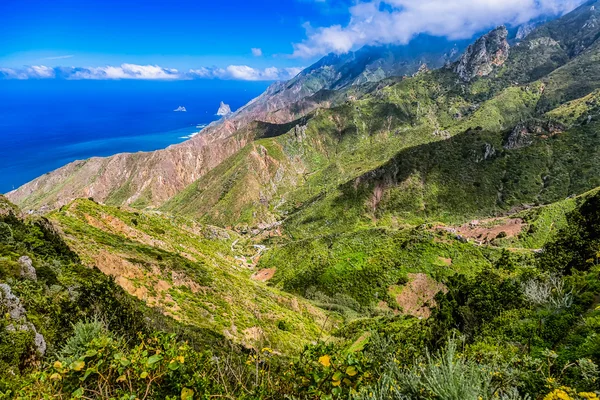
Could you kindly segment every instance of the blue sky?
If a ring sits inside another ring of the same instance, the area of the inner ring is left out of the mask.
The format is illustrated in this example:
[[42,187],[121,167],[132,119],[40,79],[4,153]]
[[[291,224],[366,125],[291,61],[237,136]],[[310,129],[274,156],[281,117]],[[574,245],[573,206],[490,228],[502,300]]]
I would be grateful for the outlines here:
[[386,0],[265,0],[189,1],[143,0],[0,0],[0,76],[16,78],[35,77],[39,78],[72,77],[96,79],[124,79],[128,77],[150,79],[210,78],[260,80],[287,79],[328,52],[344,53],[367,44],[406,43],[419,33],[462,39],[500,24],[520,24],[543,15],[560,15],[581,4],[584,0]]
[[[332,22],[341,23],[348,19],[347,5],[336,11],[331,3],[315,1],[265,0],[258,1],[238,0],[219,1],[93,0],[1,0],[0,5],[0,65],[4,67],[17,67],[41,64],[49,66],[70,65],[85,66],[118,65],[123,63],[163,65],[173,68],[195,68],[206,66],[250,65],[257,68],[298,66],[310,63],[313,59],[297,60],[285,56],[293,52],[292,43],[302,40],[305,35],[304,23],[308,22],[326,25]],[[252,54],[252,48],[261,49],[262,56],[258,57]]]

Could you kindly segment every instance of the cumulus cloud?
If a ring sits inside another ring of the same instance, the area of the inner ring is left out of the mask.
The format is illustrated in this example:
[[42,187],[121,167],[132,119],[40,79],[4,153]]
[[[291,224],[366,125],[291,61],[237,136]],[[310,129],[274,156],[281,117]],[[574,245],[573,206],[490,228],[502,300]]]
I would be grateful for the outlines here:
[[253,68],[246,65],[231,65],[224,68],[212,67],[213,68],[203,67],[186,71],[152,65],[123,64],[119,66],[89,67],[64,67],[30,66],[19,69],[5,68],[0,68],[0,79],[48,79],[53,78],[71,80],[120,80],[124,79],[145,80],[175,80],[198,79],[219,79],[256,81],[283,80],[291,79],[300,72],[303,68],[281,68],[273,67],[262,69]]
[[349,9],[350,21],[346,26],[338,25],[315,28],[306,23],[307,39],[303,42],[294,44],[293,57],[312,57],[329,53],[344,53],[361,46],[369,44],[385,44],[390,43],[405,44],[422,32],[434,36],[445,36],[451,39],[462,39],[469,38],[480,31],[503,24],[516,25],[524,23],[541,16],[550,15],[560,15],[571,11],[586,0],[385,0],[369,0],[357,3]]
[[42,79],[53,78],[57,75],[53,68],[41,65],[39,66],[34,66],[26,67],[22,69],[0,68],[0,78],[3,77],[9,79],[21,79],[21,80],[33,78],[34,79]]
[[261,57],[263,54],[262,49],[260,48],[252,48],[251,51],[253,55],[253,56],[257,57]]
[[169,80],[180,79],[181,75],[177,69],[164,68],[154,65],[123,64],[120,66],[112,66],[76,69],[73,72],[69,77],[71,79],[127,79],[152,80]]

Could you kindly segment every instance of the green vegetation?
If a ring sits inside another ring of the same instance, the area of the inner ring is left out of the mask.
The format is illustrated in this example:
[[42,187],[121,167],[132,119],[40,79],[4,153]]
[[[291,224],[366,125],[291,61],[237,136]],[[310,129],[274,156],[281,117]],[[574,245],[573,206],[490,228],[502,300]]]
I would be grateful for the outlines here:
[[[48,216],[61,228],[67,242],[80,256],[85,265],[98,267],[104,273],[115,277],[117,283],[129,293],[147,304],[184,323],[211,331],[248,346],[268,346],[281,351],[300,347],[305,343],[318,337],[327,315],[306,302],[299,300],[288,294],[252,280],[251,260],[257,257],[258,251],[253,244],[232,231],[199,224],[191,220],[154,213],[141,213],[101,205],[89,200],[79,200]],[[283,330],[278,327],[279,321],[285,321],[289,329]]]
[[[566,400],[598,399],[600,383],[600,181],[598,38],[597,12],[590,4],[539,28],[511,49],[509,59],[486,76],[463,82],[450,68],[315,95],[314,100],[330,101],[331,108],[319,108],[287,124],[253,122],[227,139],[246,145],[158,209],[148,209],[152,191],[144,192],[132,208],[109,206],[123,203],[131,189],[127,184],[111,193],[106,205],[82,198],[44,216],[24,218],[18,209],[0,197],[0,341],[0,398],[187,399],[197,398],[288,399]],[[311,108],[308,99],[291,116]]]
[[285,289],[323,302],[323,295],[329,298],[329,308],[335,304],[358,312],[370,310],[377,313],[377,304],[383,300],[392,308],[399,308],[394,298],[388,293],[391,286],[406,283],[410,273],[425,273],[440,280],[457,273],[474,274],[486,267],[491,266],[490,260],[500,258],[500,250],[481,248],[456,240],[446,233],[433,230],[413,229],[399,230],[372,229],[339,235],[331,235],[287,243],[267,253],[261,260],[260,268],[278,268],[272,283]]
[[[284,398],[287,394],[311,398],[454,399],[504,398],[595,399],[599,373],[600,351],[597,297],[600,292],[600,270],[595,262],[583,261],[562,269],[563,276],[556,275],[555,259],[583,260],[600,245],[595,238],[599,237],[600,195],[590,194],[568,213],[564,227],[539,256],[525,260],[515,256],[502,256],[477,271],[457,270],[454,274],[440,277],[448,289],[434,297],[437,304],[428,320],[390,313],[355,319],[334,332],[335,340],[306,345],[302,351],[281,355],[266,347],[245,352],[234,346],[219,348],[205,342],[185,342],[185,337],[158,333],[135,334],[108,319],[113,313],[104,314],[95,309],[78,316],[64,315],[80,321],[62,327],[61,340],[47,334],[54,349],[38,368],[26,354],[20,356],[25,363],[19,379],[4,375],[5,395],[35,399],[50,396],[57,398],[208,398],[215,396],[238,398]],[[41,240],[33,254],[74,256],[59,240],[52,247]],[[9,217],[12,225],[33,233],[33,225],[18,223],[18,219]],[[36,309],[28,300],[27,319],[34,322]],[[42,284],[41,279],[33,282],[11,277],[13,283]],[[578,237],[579,247],[562,238]],[[30,299],[32,295],[19,291],[21,299]],[[142,305],[129,302],[138,311]],[[148,332],[143,322],[138,330]]]

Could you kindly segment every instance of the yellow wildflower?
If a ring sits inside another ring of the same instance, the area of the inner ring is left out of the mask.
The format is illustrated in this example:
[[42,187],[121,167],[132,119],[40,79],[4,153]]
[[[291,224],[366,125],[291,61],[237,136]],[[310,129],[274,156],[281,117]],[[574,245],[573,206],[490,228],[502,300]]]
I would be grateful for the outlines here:
[[331,365],[331,359],[329,355],[324,355],[319,358],[318,362],[325,367],[330,367]]

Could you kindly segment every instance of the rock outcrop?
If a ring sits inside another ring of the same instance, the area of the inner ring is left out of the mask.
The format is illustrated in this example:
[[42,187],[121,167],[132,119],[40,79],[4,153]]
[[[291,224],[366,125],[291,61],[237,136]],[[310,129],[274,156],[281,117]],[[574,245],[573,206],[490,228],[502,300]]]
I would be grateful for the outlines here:
[[17,296],[12,293],[12,289],[8,284],[2,283],[0,286],[0,305],[10,317],[13,320],[18,320],[25,317],[26,311],[20,300]]
[[538,25],[534,23],[527,23],[520,26],[519,27],[515,38],[517,41],[525,39],[536,27]]
[[457,73],[462,80],[467,82],[477,77],[486,76],[493,71],[495,67],[502,66],[508,58],[510,45],[507,40],[508,34],[506,27],[501,26],[478,39],[475,43],[468,47],[454,68],[454,72]]
[[220,116],[225,117],[231,114],[232,114],[232,112],[230,106],[222,101],[221,100],[220,105],[216,115]]
[[34,345],[37,351],[40,355],[44,355],[47,348],[47,344],[43,335],[37,332],[36,328],[32,323],[27,321],[26,310],[17,296],[12,293],[12,289],[8,284],[2,283],[0,286],[0,309],[5,310],[12,323],[7,325],[5,329],[9,332],[24,331],[30,331],[34,333]]
[[33,266],[33,262],[30,257],[26,256],[21,256],[18,260],[20,267],[20,277],[26,279],[33,280],[37,280],[37,275],[35,267]]
[[541,139],[563,132],[565,128],[561,124],[551,121],[531,120],[519,124],[513,129],[505,139],[503,147],[508,150],[514,150],[530,146],[534,141],[536,137],[543,138]]

